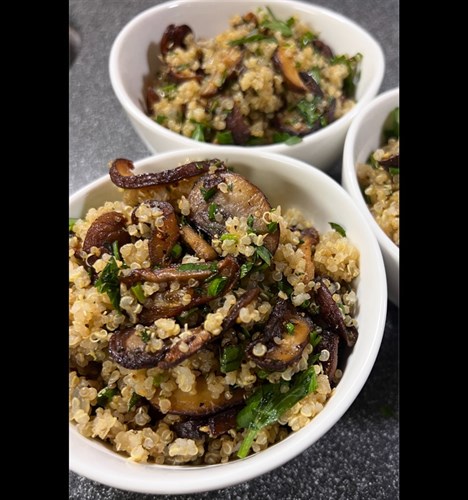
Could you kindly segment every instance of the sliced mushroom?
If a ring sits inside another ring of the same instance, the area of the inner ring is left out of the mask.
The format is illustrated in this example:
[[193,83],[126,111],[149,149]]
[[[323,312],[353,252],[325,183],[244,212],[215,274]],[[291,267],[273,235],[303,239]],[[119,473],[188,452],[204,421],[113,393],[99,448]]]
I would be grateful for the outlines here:
[[326,122],[326,124],[329,124],[335,121],[336,103],[336,99],[333,97],[329,103],[326,110],[323,115],[324,118]]
[[156,201],[152,200],[144,203],[152,207],[156,207],[160,209],[162,213],[160,224],[155,226],[149,241],[148,247],[151,266],[160,265],[164,265],[171,261],[171,257],[170,252],[179,239],[179,225],[173,208],[170,203],[163,201]]
[[158,102],[159,102],[160,98],[159,96],[152,86],[147,87],[146,97],[146,101],[147,111],[150,116],[154,113],[154,105]]
[[217,437],[225,433],[231,429],[235,429],[237,424],[236,419],[237,413],[239,412],[240,406],[232,408],[207,417],[197,418],[192,418],[182,422],[177,422],[173,424],[173,428],[178,437],[192,439],[201,439],[208,434],[211,437]]
[[204,280],[213,275],[217,268],[216,266],[207,265],[206,268],[191,270],[180,270],[180,265],[176,264],[160,269],[151,269],[147,268],[143,269],[124,270],[119,277],[120,281],[128,286],[132,286],[137,283],[142,281],[146,281],[154,283],[159,283],[171,281],[177,281],[183,283],[191,279],[200,280]]
[[329,357],[327,361],[321,361],[324,375],[327,375],[331,383],[333,381],[335,372],[337,368],[338,360],[339,334],[331,332],[325,329],[323,329],[320,335],[321,339],[318,345],[314,349],[314,354],[315,352],[319,353],[324,350],[328,351]]
[[326,44],[322,41],[317,39],[314,39],[312,43],[315,49],[322,55],[326,58],[329,59],[333,58],[334,56],[332,49]]
[[192,331],[189,337],[179,340],[171,346],[165,354],[162,360],[158,364],[159,368],[166,369],[172,368],[197,352],[212,339],[212,335],[202,327],[198,327]]
[[231,329],[235,324],[237,318],[242,308],[245,307],[257,298],[261,291],[261,289],[257,287],[246,291],[237,301],[223,321],[222,326],[223,331]]
[[233,109],[226,118],[226,128],[231,132],[233,139],[234,143],[238,145],[243,145],[247,142],[250,137],[250,129],[243,116],[238,106],[234,105]]
[[[237,282],[239,278],[239,266],[236,260],[232,256],[228,256],[219,262],[215,271],[211,271],[208,277],[214,279],[207,280],[196,287],[184,287],[174,291],[169,290],[161,292],[157,292],[146,301],[143,309],[140,314],[139,319],[142,324],[150,324],[159,318],[176,316],[184,311],[209,302],[227,293]],[[221,280],[219,288],[214,286],[217,280]],[[177,276],[178,272],[173,270],[174,276]],[[177,277],[174,279],[178,281]]]
[[83,243],[83,250],[88,254],[92,247],[96,247],[100,249],[102,253],[110,253],[112,244],[113,242],[118,241],[119,247],[130,242],[130,236],[126,229],[126,218],[123,214],[113,211],[100,216],[90,225]]
[[191,162],[176,168],[159,172],[145,173],[135,175],[132,173],[134,166],[132,161],[120,158],[115,160],[111,164],[109,174],[112,181],[116,186],[127,189],[139,189],[161,185],[174,184],[182,180],[198,176],[207,172],[213,167],[222,170],[226,169],[224,163],[218,159]]
[[109,340],[109,357],[122,366],[129,369],[138,369],[155,367],[165,354],[166,349],[165,347],[159,351],[155,352],[150,352],[146,350],[147,345],[142,339],[135,328],[128,328],[114,333]]
[[308,91],[308,90],[304,82],[301,78],[295,66],[294,60],[287,55],[286,47],[278,47],[273,54],[273,62],[277,68],[282,74],[289,89],[296,92],[304,93]]
[[307,90],[316,96],[321,97],[323,97],[324,94],[320,86],[313,77],[313,76],[306,72],[299,72],[299,75],[305,86]]
[[[262,191],[239,174],[227,171],[219,172],[215,174],[204,176],[196,182],[188,197],[191,209],[189,218],[196,226],[211,237],[220,236],[225,232],[225,222],[229,216],[248,217],[252,215],[254,219],[252,229],[259,234],[267,234],[263,241],[263,245],[274,255],[279,242],[280,230],[269,233],[266,225],[262,218],[264,213],[271,210],[271,206]],[[222,218],[221,222],[209,220],[209,207],[210,203],[215,203]],[[226,194],[213,186],[219,185],[223,181],[228,187]],[[209,189],[213,195],[208,197]]]
[[352,347],[356,343],[358,336],[358,330],[354,327],[346,327],[342,314],[330,291],[324,282],[324,277],[320,278],[321,285],[316,292],[316,301],[320,308],[319,315],[327,325],[331,331],[339,334],[341,338],[345,341],[348,347]]
[[[188,393],[183,391],[178,387],[169,398],[171,403],[171,407],[167,413],[170,414],[191,416],[193,417],[210,415],[238,406],[244,402],[244,390],[240,388],[232,390],[230,399],[226,398],[226,393],[222,393],[218,398],[214,398],[209,390],[204,376],[199,376],[196,381],[195,391]],[[151,403],[159,409],[158,401],[159,399],[159,390],[157,390],[154,397],[151,399]]]
[[187,25],[181,25],[177,26],[171,23],[166,29],[162,36],[160,43],[161,54],[165,57],[169,51],[174,49],[178,47],[186,48],[185,41],[184,43],[186,37],[189,33],[193,33],[192,29]]
[[215,56],[218,64],[222,64],[223,70],[222,72],[216,72],[206,77],[206,81],[202,85],[200,92],[201,97],[212,97],[222,89],[239,70],[239,66],[243,57],[242,51],[236,47],[228,47],[230,48],[220,50]]
[[269,371],[282,371],[300,359],[305,346],[309,343],[310,337],[310,333],[314,327],[313,322],[308,318],[297,313],[293,305],[288,301],[279,300],[275,306],[266,324],[262,335],[258,338],[252,341],[247,347],[246,352],[248,357],[256,363],[259,367]]
[[315,271],[315,266],[313,261],[313,257],[315,248],[319,241],[319,234],[315,228],[311,227],[301,231],[301,238],[302,242],[298,247],[303,251],[305,260],[306,262],[304,272],[304,277],[303,281],[306,283],[314,279]]
[[399,154],[397,154],[387,157],[382,158],[384,159],[378,160],[379,165],[383,167],[384,169],[389,170],[390,167],[394,167],[399,168]]
[[216,259],[218,255],[214,249],[207,241],[196,231],[192,227],[188,225],[183,225],[180,229],[180,233],[183,240],[186,244],[192,248],[196,255],[198,257],[207,261],[211,261]]

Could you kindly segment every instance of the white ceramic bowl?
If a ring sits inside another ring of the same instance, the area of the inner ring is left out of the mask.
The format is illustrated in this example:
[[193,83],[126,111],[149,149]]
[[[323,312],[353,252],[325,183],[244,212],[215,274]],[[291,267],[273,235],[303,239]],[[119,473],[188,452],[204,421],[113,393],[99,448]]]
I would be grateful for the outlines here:
[[390,112],[399,105],[399,88],[395,88],[380,95],[363,108],[352,124],[347,134],[344,148],[342,170],[342,182],[344,187],[350,194],[357,206],[368,222],[377,237],[384,259],[387,277],[389,299],[396,305],[399,306],[399,248],[385,233],[377,223],[368,208],[363,197],[356,175],[356,164],[365,163],[370,153],[380,146],[380,137],[383,124]]
[[[340,223],[360,252],[361,273],[357,280],[359,338],[349,358],[342,378],[333,396],[309,425],[266,450],[242,460],[210,466],[168,466],[136,464],[111,451],[97,441],[84,438],[70,425],[70,468],[79,474],[108,485],[127,490],[157,494],[184,494],[222,488],[251,479],[279,466],[302,452],[327,432],[340,418],[358,395],[372,368],[380,346],[385,324],[387,301],[385,272],[382,257],[376,240],[365,219],[343,188],[323,172],[300,161],[280,155],[225,146],[223,150],[212,148],[206,151],[192,150],[165,153],[136,162],[135,172],[164,170],[185,162],[217,157],[225,161],[263,190],[273,205],[281,204],[282,208],[297,207],[308,217],[312,219],[320,232],[330,229],[329,221]],[[83,216],[88,209],[109,200],[121,199],[121,195],[107,176],[99,178],[70,197],[70,217]]]
[[[325,171],[341,154],[346,132],[352,120],[363,106],[377,94],[384,74],[384,56],[381,48],[374,38],[352,21],[328,9],[296,1],[272,0],[251,0],[247,1],[233,0],[178,0],[165,3],[144,11],[129,22],[114,41],[110,56],[110,77],[113,89],[135,130],[149,149],[155,153],[188,148],[218,147],[220,156],[225,146],[202,143],[180,135],[161,126],[146,115],[143,96],[144,80],[154,73],[154,68],[150,69],[148,60],[150,48],[158,44],[164,31],[169,24],[188,24],[193,30],[196,37],[210,38],[227,29],[229,18],[235,14],[241,14],[260,6],[270,6],[278,17],[284,19],[296,14],[318,32],[337,54],[342,53],[352,55],[358,52],[363,54],[360,79],[357,89],[357,104],[352,110],[332,124],[306,137],[298,144],[291,146],[280,144],[254,147],[258,150],[280,153],[308,162]],[[151,50],[151,58],[155,58],[155,52]]]

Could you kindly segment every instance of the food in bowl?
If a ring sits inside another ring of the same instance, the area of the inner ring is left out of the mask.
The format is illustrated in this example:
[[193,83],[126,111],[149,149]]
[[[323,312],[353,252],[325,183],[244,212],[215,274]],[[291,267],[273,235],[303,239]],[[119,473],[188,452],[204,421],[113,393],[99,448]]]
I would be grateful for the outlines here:
[[334,54],[330,47],[306,24],[296,14],[285,20],[278,19],[269,7],[258,7],[255,11],[231,17],[229,29],[210,39],[198,40],[189,25],[170,24],[164,32],[160,41],[161,61],[155,80],[147,89],[146,99],[149,116],[161,125],[179,134],[203,142],[252,146],[285,142],[290,145],[300,142],[301,138],[325,127],[348,112],[354,106],[356,86],[359,79],[360,53],[351,56]]
[[86,212],[81,219],[70,221],[70,419],[83,436],[99,439],[136,462],[154,462],[160,464],[210,464],[225,462],[263,450],[308,424],[332,395],[346,361],[343,352],[352,349],[358,338],[354,281],[359,274],[359,251],[347,237],[344,229],[336,221],[322,234],[295,208],[272,207],[261,190],[218,159],[196,161],[162,172],[133,175],[133,163],[120,158],[111,164],[110,178],[123,192],[122,201],[107,202]]
[[399,107],[395,107],[389,114],[383,126],[382,133],[382,146],[370,154],[368,161],[357,166],[358,181],[369,209],[378,224],[385,233],[395,244],[399,247]]

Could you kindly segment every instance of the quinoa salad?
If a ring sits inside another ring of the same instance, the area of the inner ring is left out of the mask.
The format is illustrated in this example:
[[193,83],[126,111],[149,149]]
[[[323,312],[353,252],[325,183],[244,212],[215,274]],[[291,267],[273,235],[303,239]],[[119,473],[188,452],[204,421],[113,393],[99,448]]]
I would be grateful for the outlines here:
[[295,16],[281,21],[268,7],[232,17],[227,30],[210,39],[198,39],[188,24],[168,25],[159,43],[160,51],[157,74],[146,90],[146,102],[148,115],[159,124],[178,134],[203,142],[252,146],[285,142],[290,145],[300,142],[302,137],[321,129],[345,114],[354,106],[356,89],[360,76],[361,53],[337,56],[312,28]]
[[358,164],[357,169],[358,181],[369,209],[378,224],[388,237],[398,246],[400,241],[399,232],[399,108],[395,108],[388,116],[384,124],[382,132],[382,146],[372,152],[366,164]]
[[322,233],[294,207],[272,206],[261,190],[219,159],[190,162],[162,172],[134,174],[132,161],[119,158],[110,164],[110,178],[122,193],[121,201],[108,201],[69,222],[69,419],[83,436],[97,440],[134,462],[179,465],[197,465],[223,463],[262,451],[307,425],[324,407],[342,376],[347,356],[358,340],[357,303],[354,280],[359,274],[359,252],[337,221]]

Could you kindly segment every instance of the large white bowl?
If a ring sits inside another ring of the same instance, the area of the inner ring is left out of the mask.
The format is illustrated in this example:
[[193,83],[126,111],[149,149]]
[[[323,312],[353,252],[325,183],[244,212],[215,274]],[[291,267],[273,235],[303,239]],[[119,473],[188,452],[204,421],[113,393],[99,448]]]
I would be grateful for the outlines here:
[[[165,153],[136,162],[135,172],[164,170],[188,161],[196,161],[217,157],[225,161],[263,190],[273,206],[281,204],[282,208],[297,207],[314,222],[320,232],[330,229],[329,222],[337,222],[345,228],[350,239],[359,248],[361,273],[357,280],[359,338],[348,360],[343,376],[332,397],[309,425],[262,452],[230,463],[206,466],[164,466],[133,463],[97,442],[81,436],[71,424],[70,429],[70,466],[73,471],[110,486],[138,492],[164,494],[184,494],[222,488],[251,479],[279,466],[302,452],[327,432],[345,412],[360,392],[372,368],[380,346],[385,324],[387,301],[385,272],[382,257],[376,240],[365,219],[343,188],[323,172],[300,161],[280,155],[230,147],[221,149],[216,148]],[[88,209],[109,200],[121,199],[120,193],[107,177],[103,177],[83,188],[70,197],[70,217],[83,216]]]
[[341,15],[324,8],[296,1],[270,0],[222,0],[178,0],[165,3],[144,11],[129,22],[118,35],[111,50],[109,67],[112,87],[135,130],[149,149],[154,152],[162,152],[187,148],[217,147],[219,156],[225,146],[202,143],[175,133],[158,124],[145,114],[144,83],[154,72],[154,63],[148,61],[156,59],[155,47],[159,42],[164,31],[169,24],[188,24],[193,30],[196,37],[210,38],[227,29],[229,18],[235,14],[241,14],[260,6],[270,6],[278,17],[284,19],[296,14],[320,34],[321,38],[328,43],[335,53],[353,55],[358,52],[363,54],[361,76],[357,89],[357,104],[351,111],[325,128],[303,138],[302,142],[292,146],[281,144],[254,147],[258,150],[280,153],[308,162],[323,170],[331,166],[341,155],[346,132],[352,120],[363,106],[377,94],[384,74],[384,55],[378,42],[368,33],[353,22]]
[[399,88],[395,88],[380,95],[366,106],[362,110],[353,122],[347,134],[344,148],[342,170],[342,181],[344,188],[348,191],[377,237],[385,263],[387,278],[389,298],[395,305],[399,306],[399,248],[385,233],[377,223],[368,208],[363,197],[356,174],[356,167],[358,163],[365,163],[370,153],[379,147],[382,128],[384,122],[391,111],[399,105]]

